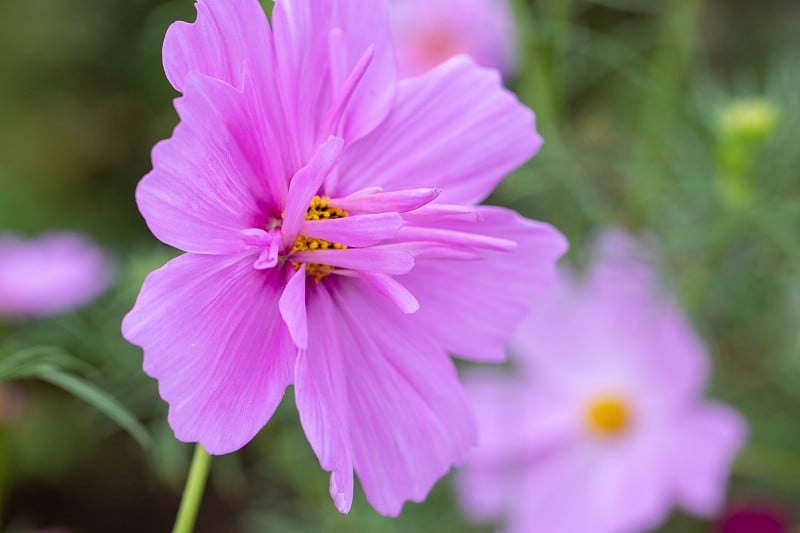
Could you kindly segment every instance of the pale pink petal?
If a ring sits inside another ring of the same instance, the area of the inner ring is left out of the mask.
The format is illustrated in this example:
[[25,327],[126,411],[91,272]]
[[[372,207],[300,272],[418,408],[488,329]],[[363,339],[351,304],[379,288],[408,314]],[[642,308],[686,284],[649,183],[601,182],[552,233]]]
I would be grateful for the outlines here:
[[402,76],[419,75],[457,54],[468,54],[484,67],[495,68],[506,74],[512,74],[516,64],[516,26],[510,3],[506,0],[394,0],[390,2],[392,9],[392,23],[396,44],[399,70]]
[[284,275],[280,269],[261,271],[253,268],[254,254],[225,257],[186,254],[171,261],[147,277],[135,306],[123,320],[123,335],[130,342],[144,348],[144,371],[158,380],[161,397],[169,404],[169,421],[179,441],[200,442],[211,454],[223,454],[237,450],[251,440],[270,418],[292,380],[296,350],[279,312],[278,303]]
[[64,232],[46,234],[27,241],[10,234],[0,234],[0,318],[7,317],[19,318],[42,317],[75,309],[90,302],[107,289],[113,278],[111,262],[98,246],[82,235]]
[[[382,0],[367,2],[353,2],[349,0],[277,0],[272,16],[278,63],[286,113],[292,117],[301,152],[307,155],[320,140],[330,134],[339,134],[349,143],[369,133],[386,117],[394,94],[396,77],[393,45],[389,28],[388,9]],[[323,131],[326,119],[343,99],[350,101],[339,131]],[[347,88],[348,77],[371,50],[372,55],[360,81],[353,92]]]
[[[703,344],[675,303],[661,288],[653,260],[633,239],[617,231],[607,231],[602,234],[595,252],[597,257],[584,281],[577,280],[570,272],[564,271],[555,287],[520,325],[511,344],[519,362],[533,373],[541,373],[541,367],[557,367],[565,377],[579,378],[595,373],[624,375],[642,391],[642,401],[659,409],[669,411],[682,405],[686,398],[700,394],[707,381],[709,369],[709,360]],[[664,375],[670,376],[670,387],[663,387]],[[582,331],[582,336],[570,335],[571,331]],[[551,364],[557,356],[558,364]]]
[[414,328],[406,316],[391,302],[354,280],[338,278],[332,287],[334,304],[326,313],[339,319],[348,396],[347,409],[354,466],[369,501],[378,512],[391,516],[398,515],[405,500],[420,502],[426,497],[433,484],[455,464],[462,463],[475,440],[475,431],[471,414],[451,361],[432,340]]
[[468,515],[478,520],[498,519],[504,516],[512,504],[523,499],[516,492],[530,468],[540,461],[549,461],[552,455],[571,446],[578,435],[569,411],[551,402],[540,401],[536,391],[513,376],[477,369],[463,376],[462,381],[475,411],[478,430],[478,446],[472,450],[466,467],[458,472],[457,485],[464,509]]
[[520,533],[539,530],[555,533],[571,533],[589,531],[596,533],[637,533],[650,530],[665,519],[670,509],[669,488],[657,471],[666,468],[660,457],[638,447],[623,449],[616,445],[577,439],[573,442],[552,449],[550,454],[538,457],[527,463],[516,463],[516,469],[510,470],[514,492],[508,494],[509,511],[506,531]]
[[672,466],[666,459],[669,440],[657,432],[643,432],[631,437],[628,442],[605,446],[606,443],[587,442],[582,452],[591,463],[591,470],[582,480],[573,480],[584,487],[582,504],[587,511],[587,519],[592,523],[599,524],[598,531],[604,531],[608,533],[648,531],[657,527],[669,516],[673,505],[671,488],[667,480]]
[[222,254],[240,252],[245,246],[240,233],[246,229],[268,227],[270,217],[280,217],[282,198],[271,195],[272,185],[285,183],[284,177],[272,175],[275,168],[262,155],[278,149],[259,126],[263,122],[253,116],[252,97],[247,88],[240,91],[214,79],[194,74],[187,80],[186,95],[175,103],[183,119],[170,139],[158,143],[153,151],[153,170],[141,180],[136,192],[137,203],[152,232],[163,242],[189,252]]
[[674,428],[677,433],[674,451],[674,478],[677,485],[679,503],[685,509],[700,516],[710,517],[720,511],[725,499],[725,490],[730,470],[735,457],[747,441],[747,422],[735,411],[720,404],[706,404],[680,421],[680,426]]
[[416,266],[409,274],[397,279],[419,299],[420,309],[414,316],[418,327],[431,333],[449,351],[455,355],[476,360],[502,360],[505,355],[505,345],[518,322],[527,314],[535,299],[554,279],[556,262],[566,249],[566,241],[557,231],[548,225],[527,220],[512,212],[501,208],[480,207],[480,222],[452,222],[444,228],[456,231],[471,231],[476,233],[511,240],[517,243],[517,249],[510,252],[482,250],[486,259],[470,260],[427,259],[423,256],[417,257]]
[[[628,349],[619,351],[619,357],[627,359],[626,364],[640,367],[642,376],[652,383],[660,383],[664,375],[670,375],[670,388],[660,388],[666,402],[673,404],[693,395],[700,395],[707,383],[710,367],[708,355],[703,344],[671,296],[666,293],[659,277],[655,255],[631,236],[618,229],[607,229],[599,235],[594,246],[595,261],[587,278],[584,290],[592,303],[587,306],[586,321],[600,306],[608,310],[602,320],[612,317],[619,317],[614,326],[606,324],[617,342],[624,342]],[[660,346],[658,350],[651,349],[653,345]]]
[[377,130],[348,148],[343,158],[337,193],[345,195],[371,185],[383,186],[387,191],[425,187],[437,187],[443,189],[439,199],[444,203],[475,204],[485,199],[501,179],[536,153],[542,141],[536,132],[532,112],[517,101],[514,95],[503,88],[496,72],[479,68],[468,58],[461,57],[449,61],[426,75],[399,82],[393,110]]
[[569,446],[555,452],[531,466],[519,465],[511,474],[512,483],[507,487],[512,491],[506,496],[510,506],[505,522],[506,527],[500,530],[506,533],[529,533],[534,530],[550,533],[576,533],[580,532],[609,533],[604,525],[593,522],[582,506],[586,501],[587,486],[580,482],[590,471],[588,463],[575,455],[576,446]]

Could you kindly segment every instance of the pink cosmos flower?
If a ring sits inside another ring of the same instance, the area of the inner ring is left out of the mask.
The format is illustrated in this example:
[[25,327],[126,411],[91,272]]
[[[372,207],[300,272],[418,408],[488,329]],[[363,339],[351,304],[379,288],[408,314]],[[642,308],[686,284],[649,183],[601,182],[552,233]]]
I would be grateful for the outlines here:
[[76,234],[62,232],[44,235],[36,239],[27,241],[11,234],[0,234],[0,317],[23,318],[42,317],[71,310],[90,302],[107,289],[112,279],[112,270],[109,262],[101,250],[86,238]]
[[566,274],[547,300],[520,326],[511,345],[521,375],[481,375],[466,381],[466,388],[476,407],[480,444],[457,480],[465,510],[476,519],[505,518],[505,532],[624,533],[648,531],[663,521],[674,503],[695,514],[711,517],[723,502],[727,476],[734,456],[746,440],[746,423],[733,409],[700,398],[709,374],[706,351],[674,304],[658,291],[654,272],[646,264],[644,254],[630,239],[619,233],[608,233],[601,241],[597,260],[582,285]]
[[397,51],[398,69],[403,76],[413,76],[426,72],[458,54],[468,54],[479,64],[485,67],[499,69],[504,75],[512,75],[516,65],[516,29],[511,8],[507,0],[391,0],[392,22]]
[[356,472],[371,503],[381,514],[396,515],[406,500],[422,501],[436,480],[464,458],[476,439],[473,418],[447,351],[472,360],[503,360],[505,343],[540,289],[552,281],[555,260],[565,251],[565,239],[554,229],[501,208],[477,206],[505,174],[529,158],[541,146],[530,112],[501,87],[499,77],[464,58],[455,59],[421,77],[398,82],[386,5],[380,0],[281,0],[275,3],[271,28],[257,0],[200,0],[195,24],[177,23],[168,30],[163,50],[167,78],[183,95],[175,102],[181,121],[171,138],[153,149],[154,170],[140,181],[136,202],[157,238],[187,252],[147,277],[135,306],[123,322],[123,336],[144,349],[144,370],[159,381],[160,395],[170,405],[169,420],[178,440],[200,442],[212,455],[232,452],[249,442],[271,417],[287,386],[293,383],[301,424],[323,468],[331,472],[330,491],[338,510],[348,512]]

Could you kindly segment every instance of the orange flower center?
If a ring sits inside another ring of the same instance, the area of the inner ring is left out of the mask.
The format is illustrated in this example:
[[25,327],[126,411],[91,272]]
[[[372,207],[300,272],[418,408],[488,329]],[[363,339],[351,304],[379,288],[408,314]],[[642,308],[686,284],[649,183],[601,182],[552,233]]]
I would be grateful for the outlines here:
[[628,404],[622,397],[611,395],[604,395],[596,398],[590,403],[586,412],[586,425],[590,432],[596,435],[606,437],[617,436],[623,433],[629,428],[631,421],[631,412]]

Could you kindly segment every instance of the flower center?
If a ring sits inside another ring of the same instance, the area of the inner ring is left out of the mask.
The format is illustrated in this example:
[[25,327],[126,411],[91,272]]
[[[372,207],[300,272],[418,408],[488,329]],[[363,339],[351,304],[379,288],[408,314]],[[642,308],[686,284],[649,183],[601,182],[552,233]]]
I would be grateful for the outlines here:
[[626,431],[631,422],[631,415],[629,406],[625,400],[618,396],[608,395],[595,398],[589,405],[586,414],[586,424],[591,433],[605,437],[617,436]]
[[[314,196],[308,208],[305,216],[305,220],[328,220],[348,217],[348,213],[345,211],[329,204],[329,197]],[[313,238],[304,235],[300,235],[295,239],[291,252],[339,249],[347,249],[346,245],[341,244],[321,239]],[[318,264],[306,263],[306,274],[313,276],[318,282],[336,268],[334,267]],[[292,262],[295,271],[299,270],[300,263]]]

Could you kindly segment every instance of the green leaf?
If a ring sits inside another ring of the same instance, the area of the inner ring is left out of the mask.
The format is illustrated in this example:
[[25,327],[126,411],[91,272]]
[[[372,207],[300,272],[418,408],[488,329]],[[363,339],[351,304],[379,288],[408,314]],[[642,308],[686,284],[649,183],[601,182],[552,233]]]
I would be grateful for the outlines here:
[[94,369],[83,361],[69,354],[60,348],[51,346],[40,346],[26,349],[7,356],[0,357],[0,381],[35,376],[49,370],[70,370],[86,374],[93,373]]
[[40,379],[59,387],[84,401],[111,419],[127,432],[144,448],[149,448],[152,444],[152,439],[150,435],[137,419],[121,404],[109,394],[93,384],[77,376],[57,371],[49,371],[36,376]]
[[23,350],[7,356],[0,357],[0,381],[27,378],[36,378],[56,386],[70,393],[89,404],[112,420],[131,435],[143,448],[149,448],[152,444],[152,439],[149,433],[131,413],[111,395],[89,381],[71,372],[79,372],[85,374],[95,373],[95,369],[86,363],[57,347],[41,346]]

